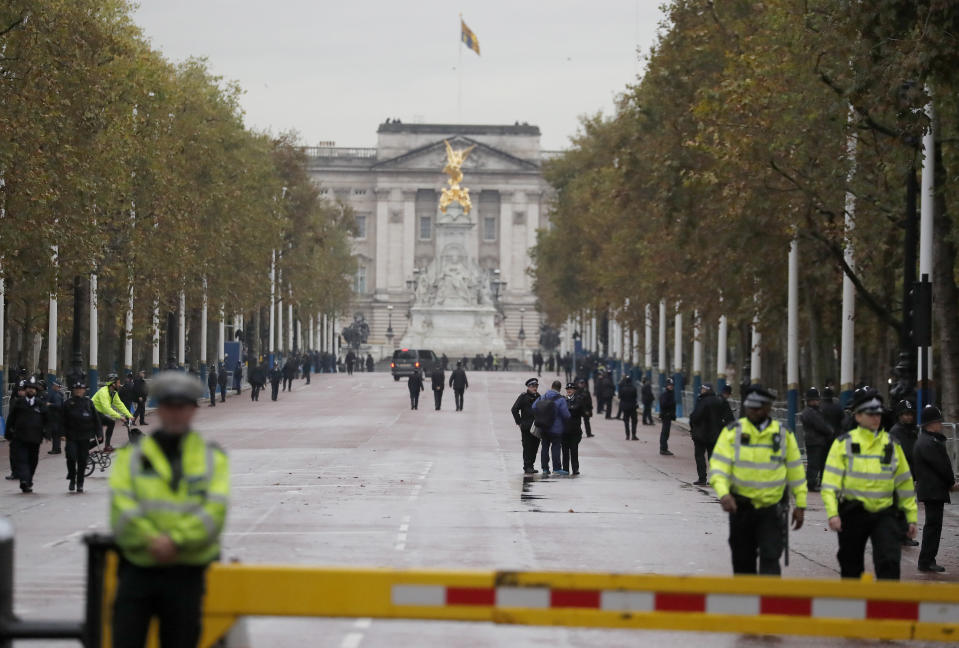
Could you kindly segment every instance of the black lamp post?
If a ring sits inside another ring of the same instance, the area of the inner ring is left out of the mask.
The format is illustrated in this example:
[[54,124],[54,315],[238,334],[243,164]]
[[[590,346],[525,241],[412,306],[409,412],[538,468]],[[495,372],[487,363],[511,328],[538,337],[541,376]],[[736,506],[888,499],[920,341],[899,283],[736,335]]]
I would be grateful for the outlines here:
[[392,318],[393,306],[388,304],[387,308],[389,320],[388,323],[388,327],[386,331],[386,337],[388,341],[388,344],[392,345],[392,342],[394,338],[394,332],[392,326]]

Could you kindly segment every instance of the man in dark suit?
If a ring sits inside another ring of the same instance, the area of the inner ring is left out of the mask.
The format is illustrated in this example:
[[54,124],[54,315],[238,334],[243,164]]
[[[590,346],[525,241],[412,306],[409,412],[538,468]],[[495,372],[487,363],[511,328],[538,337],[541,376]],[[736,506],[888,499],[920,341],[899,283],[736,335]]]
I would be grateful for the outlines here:
[[957,491],[956,480],[946,446],[946,439],[943,433],[942,414],[936,407],[928,405],[922,409],[921,422],[921,432],[914,448],[912,471],[916,481],[917,499],[924,504],[925,512],[925,520],[918,562],[919,571],[942,573],[946,569],[935,562],[939,547],[943,521],[944,504],[951,502],[950,491]]
[[660,417],[662,424],[660,440],[660,455],[671,456],[674,454],[668,449],[668,443],[672,421],[676,418],[676,403],[674,389],[674,382],[671,378],[666,380],[666,388],[660,396]]
[[445,375],[440,365],[438,363],[431,374],[431,385],[434,396],[435,404],[435,408],[437,411],[441,409],[443,394],[445,387]]
[[449,386],[453,388],[454,392],[456,411],[462,411],[464,402],[464,394],[469,385],[466,374],[461,362],[457,362],[456,370],[454,369],[449,380]]
[[724,427],[733,421],[731,413],[723,399],[715,394],[710,384],[702,384],[700,396],[689,419],[691,435],[694,442],[694,453],[697,471],[697,481],[693,484],[701,486],[707,485],[707,459],[711,459],[713,449]]

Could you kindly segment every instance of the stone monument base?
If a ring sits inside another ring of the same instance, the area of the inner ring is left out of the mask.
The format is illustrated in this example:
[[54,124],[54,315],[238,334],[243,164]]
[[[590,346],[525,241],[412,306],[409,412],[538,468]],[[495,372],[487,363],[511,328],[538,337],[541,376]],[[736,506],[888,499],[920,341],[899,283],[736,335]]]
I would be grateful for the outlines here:
[[485,355],[490,352],[497,356],[506,352],[505,344],[495,326],[496,309],[492,305],[480,306],[444,306],[434,305],[411,307],[411,326],[400,342],[401,348],[426,349],[432,350],[438,355],[447,354],[451,361],[465,356],[472,357],[479,353]]

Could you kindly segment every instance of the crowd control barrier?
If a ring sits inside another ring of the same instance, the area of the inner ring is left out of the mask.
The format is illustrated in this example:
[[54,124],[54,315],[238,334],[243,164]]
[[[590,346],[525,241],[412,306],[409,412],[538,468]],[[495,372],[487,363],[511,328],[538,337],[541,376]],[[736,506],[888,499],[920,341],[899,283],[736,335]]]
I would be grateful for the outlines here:
[[[203,619],[202,648],[214,647],[238,620],[245,616],[340,617],[486,622],[503,624],[819,636],[893,640],[959,641],[959,588],[957,584],[855,580],[801,580],[754,576],[687,577],[670,575],[347,568],[229,564],[217,563],[209,569]],[[13,638],[76,638],[87,648],[109,647],[112,603],[116,587],[117,554],[110,538],[90,535],[86,619],[73,623],[24,622],[13,617],[12,528],[0,518],[0,648],[7,648]]]

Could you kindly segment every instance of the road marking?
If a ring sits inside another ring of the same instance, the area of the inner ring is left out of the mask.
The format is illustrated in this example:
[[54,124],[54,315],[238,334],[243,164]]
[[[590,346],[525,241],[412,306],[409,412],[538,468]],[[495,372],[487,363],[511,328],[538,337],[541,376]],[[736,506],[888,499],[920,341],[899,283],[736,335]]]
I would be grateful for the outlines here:
[[401,551],[405,550],[405,543],[396,543],[394,547],[396,551]]
[[409,524],[408,523],[404,523],[399,526],[401,532],[407,532],[409,528]]
[[359,632],[352,632],[345,635],[340,645],[343,648],[358,648],[364,638],[364,634]]
[[372,618],[361,618],[357,619],[354,625],[355,628],[364,630],[370,628],[372,623]]

